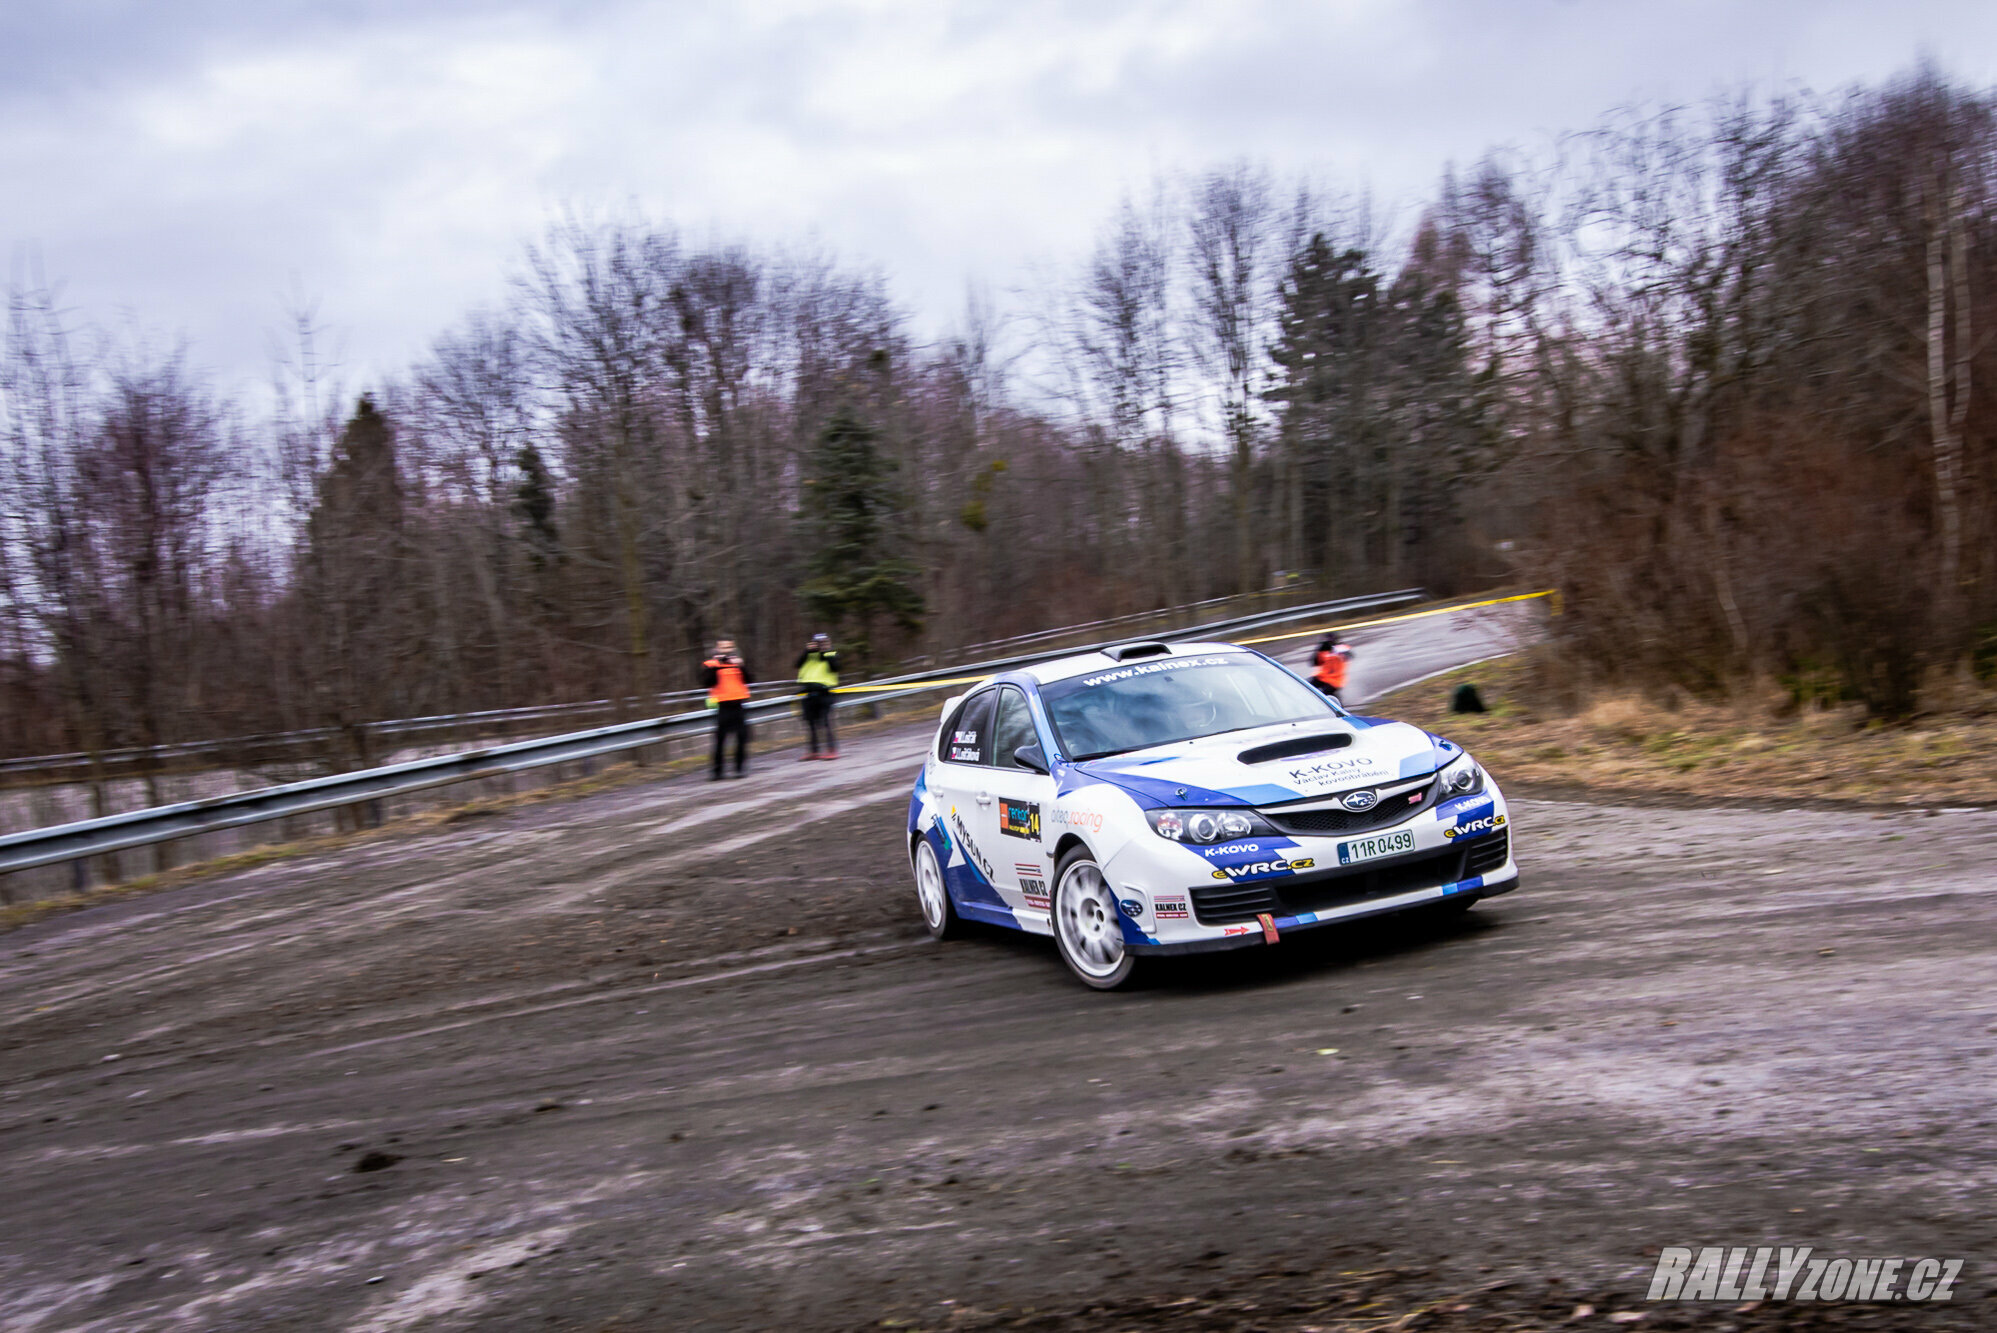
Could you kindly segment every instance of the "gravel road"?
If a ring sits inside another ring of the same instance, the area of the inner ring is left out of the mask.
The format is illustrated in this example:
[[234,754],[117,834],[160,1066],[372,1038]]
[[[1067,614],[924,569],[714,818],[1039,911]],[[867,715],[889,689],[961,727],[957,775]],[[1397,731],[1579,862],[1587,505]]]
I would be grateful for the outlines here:
[[[1172,968],[1133,994],[1096,995],[1072,983],[1047,942],[993,933],[938,945],[921,936],[900,844],[907,779],[927,734],[905,728],[854,739],[837,765],[768,757],[740,784],[683,778],[475,819],[56,918],[0,938],[0,1168],[9,1187],[0,1259],[0,1328],[607,1328],[1360,1327],[1432,1306],[1406,1327],[1536,1327],[1647,1310],[1644,1326],[1989,1328],[1997,1122],[1990,1069],[1997,1046],[1997,813],[1633,807],[1515,799],[1524,888],[1455,922],[1380,923]],[[1969,1260],[1951,1306],[1800,1307],[1648,1307],[1640,1300],[1658,1246],[1767,1245]],[[1441,618],[1359,641],[1368,690],[1450,664],[1417,639],[1460,634]]]

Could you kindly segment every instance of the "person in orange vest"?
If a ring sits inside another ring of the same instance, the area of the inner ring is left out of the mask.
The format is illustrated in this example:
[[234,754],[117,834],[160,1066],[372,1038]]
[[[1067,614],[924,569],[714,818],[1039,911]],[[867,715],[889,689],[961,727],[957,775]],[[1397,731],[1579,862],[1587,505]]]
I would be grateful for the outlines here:
[[702,683],[708,690],[708,705],[716,711],[711,780],[720,780],[723,776],[724,751],[730,733],[735,737],[734,778],[745,776],[749,731],[745,706],[751,695],[749,686],[754,682],[732,639],[722,638],[717,641],[713,655],[703,663]]
[[1342,691],[1345,687],[1352,650],[1350,646],[1340,641],[1335,632],[1323,638],[1314,655],[1313,684],[1323,693],[1342,704]]

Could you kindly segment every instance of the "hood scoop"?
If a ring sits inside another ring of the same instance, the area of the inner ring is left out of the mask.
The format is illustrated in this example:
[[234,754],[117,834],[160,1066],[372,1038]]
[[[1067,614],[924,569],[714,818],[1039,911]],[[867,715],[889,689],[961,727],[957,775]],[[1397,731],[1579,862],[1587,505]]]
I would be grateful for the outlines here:
[[1252,764],[1318,753],[1349,746],[1352,742],[1351,734],[1330,733],[1297,737],[1255,747],[1240,752],[1236,757],[1242,764]]

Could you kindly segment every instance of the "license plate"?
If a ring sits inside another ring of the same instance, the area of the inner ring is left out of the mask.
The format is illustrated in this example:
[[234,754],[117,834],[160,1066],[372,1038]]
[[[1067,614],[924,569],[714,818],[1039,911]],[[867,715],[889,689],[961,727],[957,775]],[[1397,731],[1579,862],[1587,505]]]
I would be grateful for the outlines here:
[[1371,837],[1341,843],[1337,849],[1341,866],[1414,850],[1415,841],[1412,829],[1403,829]]

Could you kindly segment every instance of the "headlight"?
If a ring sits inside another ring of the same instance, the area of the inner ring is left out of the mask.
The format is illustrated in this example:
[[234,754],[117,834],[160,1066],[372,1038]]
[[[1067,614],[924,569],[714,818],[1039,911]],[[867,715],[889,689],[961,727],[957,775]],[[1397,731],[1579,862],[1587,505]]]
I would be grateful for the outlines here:
[[1473,794],[1482,790],[1484,783],[1484,775],[1481,769],[1465,752],[1441,771],[1439,797],[1444,798]]
[[1147,817],[1156,833],[1170,840],[1192,844],[1210,844],[1244,837],[1277,834],[1275,830],[1253,812],[1234,809],[1217,810],[1201,809],[1161,809],[1146,811]]

